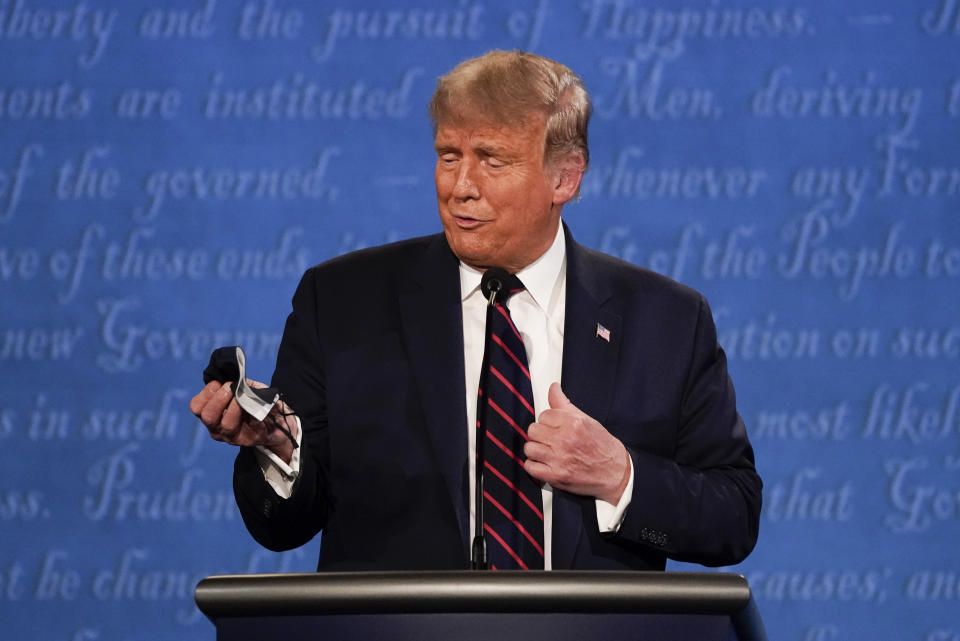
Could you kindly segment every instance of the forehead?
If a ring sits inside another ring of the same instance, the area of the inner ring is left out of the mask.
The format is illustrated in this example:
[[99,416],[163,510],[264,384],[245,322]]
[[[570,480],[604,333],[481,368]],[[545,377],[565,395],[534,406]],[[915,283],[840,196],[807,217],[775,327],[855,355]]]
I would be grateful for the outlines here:
[[538,114],[534,114],[509,124],[478,119],[462,120],[441,122],[438,126],[435,137],[435,145],[438,149],[447,147],[470,148],[489,146],[513,150],[543,149],[545,137],[545,119]]

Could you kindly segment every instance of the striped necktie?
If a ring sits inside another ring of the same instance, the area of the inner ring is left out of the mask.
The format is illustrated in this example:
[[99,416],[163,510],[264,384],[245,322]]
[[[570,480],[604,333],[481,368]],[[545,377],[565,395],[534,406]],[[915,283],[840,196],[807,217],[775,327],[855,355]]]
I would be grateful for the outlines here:
[[531,381],[524,344],[505,304],[510,296],[525,288],[516,276],[512,275],[504,283],[503,292],[488,316],[488,331],[490,335],[484,355],[478,399],[478,422],[482,414],[486,430],[476,444],[483,449],[484,462],[483,481],[483,497],[484,529],[491,569],[544,569],[543,539],[544,535],[542,498],[540,484],[526,473],[523,467],[523,446],[527,439],[526,429],[535,419]]

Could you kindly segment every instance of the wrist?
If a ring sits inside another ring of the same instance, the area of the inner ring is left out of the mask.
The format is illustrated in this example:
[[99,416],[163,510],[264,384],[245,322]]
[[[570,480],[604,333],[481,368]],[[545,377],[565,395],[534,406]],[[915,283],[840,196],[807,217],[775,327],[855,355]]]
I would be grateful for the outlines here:
[[295,417],[291,420],[287,420],[294,416],[287,406],[282,401],[274,409],[278,415],[271,415],[267,421],[268,428],[267,441],[264,446],[285,462],[289,464],[292,459],[294,451],[299,441],[299,422]]
[[629,482],[631,471],[631,466],[629,454],[625,446],[621,445],[622,455],[620,458],[620,465],[616,467],[619,474],[613,474],[612,477],[620,479],[604,496],[596,497],[612,505],[618,505]]
[[283,440],[274,444],[268,444],[266,447],[283,461],[288,464],[291,462],[293,454],[293,447],[289,440],[283,435]]

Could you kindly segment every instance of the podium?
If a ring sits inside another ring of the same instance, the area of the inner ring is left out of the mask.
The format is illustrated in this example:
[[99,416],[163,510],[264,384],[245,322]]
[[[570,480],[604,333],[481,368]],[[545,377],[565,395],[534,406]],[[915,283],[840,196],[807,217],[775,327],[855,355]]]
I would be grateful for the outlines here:
[[211,576],[199,582],[194,596],[201,611],[216,625],[216,641],[390,640],[395,641],[511,641],[515,639],[642,641],[694,640],[699,641],[766,641],[766,636],[746,581],[741,575],[714,573],[618,572],[409,572],[331,573]]

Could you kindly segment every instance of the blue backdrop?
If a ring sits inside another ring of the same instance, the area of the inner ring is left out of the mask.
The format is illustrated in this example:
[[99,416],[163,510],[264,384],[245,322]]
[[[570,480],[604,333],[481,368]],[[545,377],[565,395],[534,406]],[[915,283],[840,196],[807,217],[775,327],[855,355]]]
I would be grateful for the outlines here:
[[0,628],[0,638],[80,641],[213,639],[213,628],[192,606],[193,585],[208,573],[312,570],[319,541],[281,556],[258,549],[243,529],[231,495],[232,449],[213,442],[186,409],[212,347],[244,344],[252,376],[268,379],[294,286],[305,267],[352,249],[439,230],[431,175],[434,159],[425,107],[436,77],[462,59],[495,48],[523,48],[558,59],[581,73],[595,100],[591,160],[581,200],[563,212],[578,241],[672,276],[705,292],[712,305],[766,485],[760,543],[749,561],[733,569],[749,577],[773,639],[805,641],[858,640],[957,641],[960,637],[960,295],[960,0],[878,1],[642,0],[444,0],[332,2],[281,0],[0,0]]

